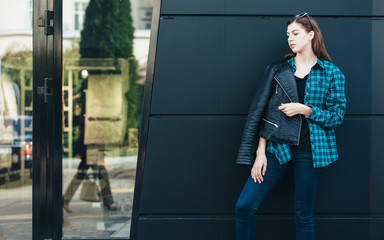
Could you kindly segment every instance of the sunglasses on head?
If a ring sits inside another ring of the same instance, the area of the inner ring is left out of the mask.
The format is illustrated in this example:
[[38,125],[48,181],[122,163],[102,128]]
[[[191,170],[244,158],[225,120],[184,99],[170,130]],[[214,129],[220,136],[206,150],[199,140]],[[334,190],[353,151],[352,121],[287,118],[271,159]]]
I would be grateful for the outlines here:
[[314,30],[314,25],[313,25],[311,20],[307,12],[303,12],[303,13],[298,14],[294,17],[297,19],[302,18],[306,16],[308,19],[312,27],[312,30]]

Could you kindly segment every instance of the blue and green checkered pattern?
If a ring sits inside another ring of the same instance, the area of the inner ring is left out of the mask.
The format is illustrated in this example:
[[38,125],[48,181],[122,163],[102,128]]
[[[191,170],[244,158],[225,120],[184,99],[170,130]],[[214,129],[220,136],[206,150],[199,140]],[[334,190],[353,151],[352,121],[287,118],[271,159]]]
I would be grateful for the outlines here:
[[[313,160],[313,167],[323,167],[327,166],[338,159],[335,134],[334,128],[342,123],[346,107],[346,100],[344,91],[345,77],[338,67],[328,61],[317,59],[317,63],[313,66],[307,79],[307,83],[305,91],[304,103],[312,108],[310,115],[302,118],[308,121]],[[275,154],[280,163],[283,164],[291,160],[291,154],[289,145],[268,141],[266,151]],[[296,70],[293,58],[286,60],[292,68],[294,73]]]

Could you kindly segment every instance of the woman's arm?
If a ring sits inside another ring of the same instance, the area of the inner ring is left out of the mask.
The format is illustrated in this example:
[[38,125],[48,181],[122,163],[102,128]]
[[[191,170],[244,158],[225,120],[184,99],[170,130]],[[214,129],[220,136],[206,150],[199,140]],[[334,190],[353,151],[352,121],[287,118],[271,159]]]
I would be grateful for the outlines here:
[[345,80],[344,76],[338,68],[334,73],[332,81],[328,92],[326,97],[324,109],[311,105],[307,106],[303,104],[297,103],[289,103],[283,104],[279,106],[279,110],[283,111],[287,116],[291,117],[298,114],[301,114],[305,116],[310,120],[324,127],[335,127],[338,125],[340,125],[343,119],[346,107],[346,100],[344,90],[344,84]]
[[307,117],[309,116],[312,110],[312,107],[310,107],[304,104],[298,103],[287,103],[285,104],[280,104],[282,105],[277,108],[280,110],[285,114],[290,117],[294,116],[298,114],[301,114]]
[[341,124],[343,119],[346,107],[346,102],[344,86],[345,82],[345,77],[339,69],[336,69],[333,74],[332,82],[331,83],[330,88],[326,97],[325,105],[325,109],[320,108],[315,106],[309,106],[313,109],[307,118],[320,125],[324,127],[335,127]]
[[251,170],[251,175],[255,183],[257,182],[259,183],[263,182],[263,176],[265,175],[267,167],[267,160],[265,152],[267,141],[265,138],[261,137],[259,139],[259,144],[257,150],[257,155],[255,161]]

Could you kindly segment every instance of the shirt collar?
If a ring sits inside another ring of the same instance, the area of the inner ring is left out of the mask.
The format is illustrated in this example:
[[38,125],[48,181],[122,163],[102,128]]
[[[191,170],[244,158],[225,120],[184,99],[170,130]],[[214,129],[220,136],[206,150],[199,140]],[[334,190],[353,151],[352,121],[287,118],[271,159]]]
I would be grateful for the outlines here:
[[[294,72],[296,71],[296,67],[294,63],[294,57],[292,57],[287,60],[287,61],[290,66],[293,70]],[[315,66],[318,65],[323,69],[325,69],[324,66],[324,60],[322,60],[318,58],[317,57],[317,61],[315,65]]]

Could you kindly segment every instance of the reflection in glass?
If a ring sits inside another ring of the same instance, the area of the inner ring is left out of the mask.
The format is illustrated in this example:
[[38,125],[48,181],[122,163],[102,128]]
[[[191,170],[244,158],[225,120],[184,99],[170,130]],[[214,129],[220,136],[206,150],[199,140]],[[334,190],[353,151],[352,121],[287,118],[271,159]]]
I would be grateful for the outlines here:
[[[64,236],[68,238],[75,237],[94,237],[107,236],[128,237],[129,233],[133,194],[134,177],[136,164],[138,142],[137,137],[137,128],[127,128],[127,115],[128,104],[126,95],[129,89],[128,80],[129,61],[125,59],[119,59],[120,73],[106,74],[98,72],[115,70],[114,61],[110,59],[88,59],[64,58],[64,73],[65,79],[63,89],[64,93],[64,142],[63,177],[64,195],[63,193],[65,215]],[[88,233],[86,229],[93,229],[94,231]]]
[[[68,26],[73,26],[73,30],[81,29],[80,38],[66,45],[64,38],[63,77],[63,194],[64,226],[63,231],[65,239],[78,238],[129,238],[138,147],[138,131],[140,119],[140,112],[143,81],[139,81],[137,62],[133,53],[133,41],[134,41],[130,1],[91,0],[91,1],[74,1],[71,8],[64,6],[64,19],[74,16],[72,25],[68,22]],[[84,21],[79,21],[84,16]]]
[[[0,239],[32,239],[32,94],[32,0],[8,1],[1,0],[0,3]],[[26,14],[14,15],[15,12],[21,12]]]

